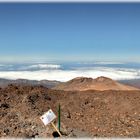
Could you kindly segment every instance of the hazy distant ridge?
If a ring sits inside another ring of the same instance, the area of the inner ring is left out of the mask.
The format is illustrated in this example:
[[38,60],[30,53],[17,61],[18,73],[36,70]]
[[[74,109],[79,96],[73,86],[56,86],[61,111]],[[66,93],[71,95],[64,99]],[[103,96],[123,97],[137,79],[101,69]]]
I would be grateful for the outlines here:
[[20,79],[15,80],[1,79],[0,80],[0,87],[5,87],[10,84],[25,85],[31,85],[32,86],[37,85],[41,85],[48,88],[51,88],[55,86],[60,83],[62,83],[58,81],[44,80],[39,81],[35,80]]

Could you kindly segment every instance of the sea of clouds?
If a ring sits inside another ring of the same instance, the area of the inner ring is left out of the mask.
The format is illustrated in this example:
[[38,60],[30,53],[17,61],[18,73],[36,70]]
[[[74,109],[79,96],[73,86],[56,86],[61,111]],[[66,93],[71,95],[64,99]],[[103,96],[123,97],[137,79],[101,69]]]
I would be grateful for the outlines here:
[[100,76],[103,76],[111,78],[115,80],[133,79],[137,79],[140,78],[140,69],[131,68],[127,68],[111,67],[99,65],[95,66],[90,66],[76,67],[72,69],[67,69],[61,68],[64,66],[57,64],[37,64],[19,65],[2,65],[1,63],[0,68],[0,78],[11,79],[20,79],[39,80],[44,80],[44,79],[48,80],[67,81],[76,77],[82,77],[80,76],[96,78]]

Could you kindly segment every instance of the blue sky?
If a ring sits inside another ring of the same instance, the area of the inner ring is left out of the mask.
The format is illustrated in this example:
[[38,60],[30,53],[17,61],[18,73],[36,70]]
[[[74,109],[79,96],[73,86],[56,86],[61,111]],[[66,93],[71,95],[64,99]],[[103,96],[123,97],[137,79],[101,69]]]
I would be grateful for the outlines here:
[[9,61],[76,61],[126,61],[140,62],[140,3],[14,3],[8,4],[0,3],[0,61],[6,62]]

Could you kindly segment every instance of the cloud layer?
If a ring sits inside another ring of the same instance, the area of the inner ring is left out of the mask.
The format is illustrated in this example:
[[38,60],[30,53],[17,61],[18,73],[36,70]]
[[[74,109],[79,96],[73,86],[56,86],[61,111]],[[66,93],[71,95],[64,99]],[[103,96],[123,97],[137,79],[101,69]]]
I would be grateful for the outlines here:
[[[92,68],[83,68],[85,69],[80,68],[75,70],[68,70],[54,69],[46,70],[28,71],[29,70],[23,71],[1,71],[0,74],[0,78],[15,79],[21,79],[38,80],[43,80],[45,79],[50,80],[67,81],[73,78],[82,76],[87,77],[97,78],[97,77],[101,76],[105,76],[111,78],[115,80],[130,79],[135,79],[140,78],[140,70],[136,69],[122,68],[118,68],[100,67],[96,67]],[[58,67],[56,66],[55,68],[59,68],[59,65]],[[42,67],[41,65],[38,66],[40,66]]]
[[60,69],[61,67],[61,65],[55,64],[32,64],[34,65],[29,65],[21,66],[16,70],[44,70],[47,69],[45,70],[50,69],[48,70],[53,69]]

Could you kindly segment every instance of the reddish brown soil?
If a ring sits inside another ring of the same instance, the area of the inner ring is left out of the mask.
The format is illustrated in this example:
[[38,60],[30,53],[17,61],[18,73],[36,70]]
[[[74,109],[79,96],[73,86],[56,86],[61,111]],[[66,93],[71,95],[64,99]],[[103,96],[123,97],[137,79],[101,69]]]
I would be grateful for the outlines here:
[[140,89],[138,89],[134,87],[122,84],[111,79],[106,77],[100,76],[102,77],[99,77],[95,79],[84,77],[78,77],[71,80],[67,82],[63,83],[61,83],[55,86],[53,89],[61,90],[70,91],[74,91],[72,90],[78,91],[95,90],[101,90],[99,91],[110,90],[120,90],[118,91],[123,90],[140,90]]
[[114,90],[106,91],[95,91],[71,92],[52,90],[45,88],[41,86],[18,86],[10,85],[4,89],[0,89],[0,137],[24,137],[28,138],[33,137],[51,137],[54,130],[50,125],[44,126],[39,117],[50,108],[57,114],[57,107],[60,102],[61,108],[61,129],[64,137],[140,137],[140,91],[112,91]]

